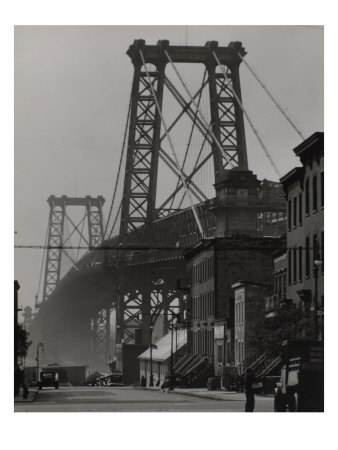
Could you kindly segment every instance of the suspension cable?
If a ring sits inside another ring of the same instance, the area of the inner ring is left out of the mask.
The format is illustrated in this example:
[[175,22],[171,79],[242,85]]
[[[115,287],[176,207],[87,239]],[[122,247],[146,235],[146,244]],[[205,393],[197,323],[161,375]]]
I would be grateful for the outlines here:
[[[231,84],[229,86],[236,100],[242,111],[249,123],[252,129],[263,149],[270,162],[277,174],[279,178],[281,178],[281,174],[275,164],[258,133],[242,104],[237,94]],[[215,52],[213,50],[213,54],[218,64],[221,69],[226,80],[228,80],[228,77]]]
[[169,144],[175,160],[176,165],[180,175],[180,177],[191,203],[191,207],[201,236],[202,238],[204,236],[204,232],[201,223],[194,206],[191,194],[184,177],[175,151],[164,119],[151,81],[147,66],[146,65],[143,54],[141,48],[139,51],[143,64],[145,68],[148,80],[157,109],[164,127]]
[[[192,172],[193,174],[197,167],[203,150],[206,140],[206,133],[205,135],[202,144],[200,148],[198,156],[195,162],[195,164]],[[185,196],[185,191],[178,206],[178,208],[179,210],[184,200]],[[202,165],[200,168],[201,168],[204,166]]]
[[110,238],[113,232],[116,222],[122,206],[122,200],[121,200],[118,210],[116,214],[115,219],[113,224],[108,238]]
[[[189,137],[186,150],[183,161],[182,166],[182,170],[184,169],[188,154],[189,151],[191,147],[191,143],[193,134],[194,133],[197,115],[197,109],[194,114],[194,118]],[[198,99],[198,107],[200,104],[203,90],[201,90]],[[206,68],[203,75],[202,83],[202,87],[203,86],[206,76]],[[171,202],[170,209],[173,207],[173,202],[174,204],[175,197],[173,197]],[[179,184],[179,180],[177,180],[177,182],[175,190],[177,189]]]
[[300,137],[301,137],[303,141],[305,138],[302,133],[291,120],[284,109],[279,104],[269,91],[266,86],[259,78],[253,69],[239,52],[237,54],[242,60],[246,66],[263,89],[272,101],[282,114],[285,118],[291,125]]
[[44,265],[44,261],[46,256],[47,249],[47,245],[48,235],[49,227],[47,226],[46,236],[45,239],[45,243],[43,255],[41,267],[39,279],[37,292],[36,296],[38,301],[38,297],[40,290],[41,281],[42,277],[42,273]]
[[114,189],[112,202],[111,204],[109,213],[105,228],[103,235],[103,239],[104,239],[107,231],[108,226],[111,216],[113,208],[117,190],[118,183],[120,175],[122,162],[125,148],[125,145],[128,127],[130,117],[131,107],[131,97],[130,95],[130,100],[128,108],[127,119],[125,128],[124,133],[123,143],[120,157],[118,171],[116,181]]
[[[85,224],[85,219],[87,215],[87,211],[86,211],[84,216],[81,230],[80,237],[79,245],[81,245],[83,237],[84,226]],[[79,253],[80,249],[78,249],[75,259],[77,261],[78,261],[79,255]]]
[[209,130],[209,132],[220,151],[226,160],[228,164],[232,165],[233,169],[235,166],[224,150],[221,144],[217,138],[212,130],[213,129],[210,129],[208,124],[203,114],[197,105],[190,92],[184,81],[178,71],[176,67],[170,57],[170,56],[166,50],[164,50],[165,53],[170,63],[183,86],[199,114],[206,130]]

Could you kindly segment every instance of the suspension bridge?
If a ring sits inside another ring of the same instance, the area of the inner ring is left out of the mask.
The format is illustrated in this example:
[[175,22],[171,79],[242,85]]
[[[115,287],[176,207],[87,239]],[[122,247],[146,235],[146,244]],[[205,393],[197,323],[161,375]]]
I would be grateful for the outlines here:
[[[102,369],[115,353],[115,345],[123,353],[140,353],[149,346],[150,330],[156,317],[161,317],[161,335],[167,334],[172,319],[185,314],[188,292],[185,253],[202,240],[240,235],[247,236],[276,236],[281,232],[276,224],[285,222],[285,204],[281,185],[267,180],[255,180],[256,198],[249,204],[232,196],[229,185],[226,199],[221,188],[234,170],[244,179],[249,175],[244,118],[253,130],[272,167],[280,174],[242,103],[239,68],[243,61],[302,139],[303,137],[245,60],[246,51],[239,41],[223,47],[213,40],[202,46],[172,46],[165,40],[149,46],[142,40],[137,40],[127,49],[134,71],[128,112],[116,180],[108,217],[104,224],[102,212],[105,198],[88,196],[79,198],[49,196],[50,213],[43,262],[36,301],[36,312],[31,331],[34,341],[42,341],[52,360],[88,364]],[[231,221],[233,208],[239,205],[254,211],[256,219],[253,227],[243,222]],[[236,187],[245,196],[246,185]],[[226,217],[220,213],[226,210]]]

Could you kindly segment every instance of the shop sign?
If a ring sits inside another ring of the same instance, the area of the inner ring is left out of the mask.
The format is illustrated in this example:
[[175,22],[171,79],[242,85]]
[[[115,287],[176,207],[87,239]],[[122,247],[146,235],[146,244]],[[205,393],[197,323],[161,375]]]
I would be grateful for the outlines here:
[[224,325],[215,325],[214,330],[214,335],[215,339],[220,339],[224,338]]

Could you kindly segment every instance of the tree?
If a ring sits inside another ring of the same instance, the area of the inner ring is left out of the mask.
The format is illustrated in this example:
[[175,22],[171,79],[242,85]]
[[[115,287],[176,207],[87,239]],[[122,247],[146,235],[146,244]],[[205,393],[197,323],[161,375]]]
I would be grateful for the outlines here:
[[274,317],[266,318],[264,314],[258,315],[255,325],[252,329],[251,336],[249,338],[252,348],[261,353],[268,352],[276,349],[281,348],[282,342],[286,340],[293,340],[298,339],[305,340],[309,340],[313,339],[313,320],[310,315],[291,305],[291,306],[284,308],[278,310]]
[[23,327],[21,324],[16,324],[17,347],[18,357],[25,358],[27,355],[28,349],[32,342],[28,340],[29,334]]

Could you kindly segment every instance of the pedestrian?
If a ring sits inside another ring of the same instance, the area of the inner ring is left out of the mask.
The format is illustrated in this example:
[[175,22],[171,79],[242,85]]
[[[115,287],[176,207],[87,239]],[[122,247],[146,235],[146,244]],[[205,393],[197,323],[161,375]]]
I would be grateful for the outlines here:
[[254,410],[255,402],[253,384],[255,381],[255,376],[253,371],[250,367],[246,373],[244,386],[245,386],[246,401],[245,408],[245,412],[253,412]]
[[169,390],[174,390],[176,377],[174,373],[172,373],[171,375],[170,373],[169,382]]

